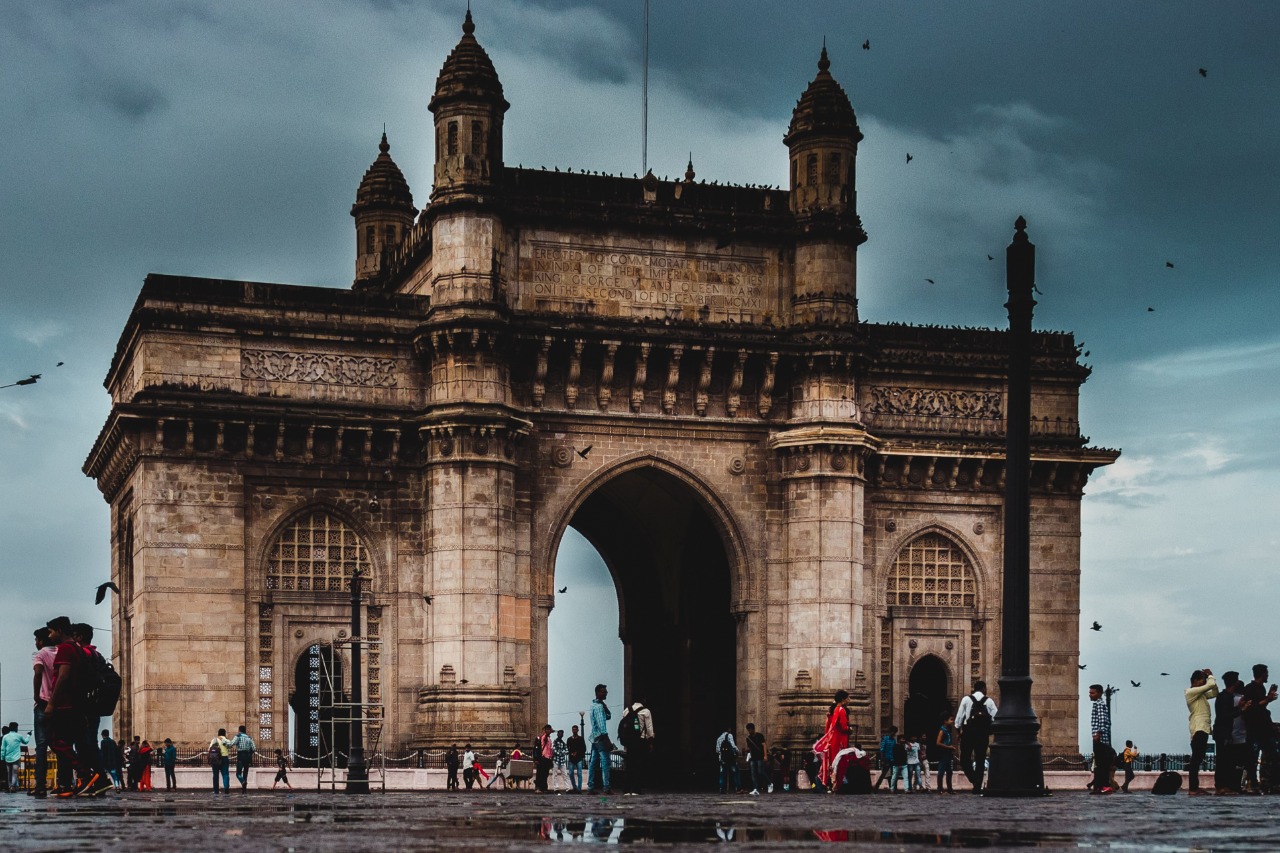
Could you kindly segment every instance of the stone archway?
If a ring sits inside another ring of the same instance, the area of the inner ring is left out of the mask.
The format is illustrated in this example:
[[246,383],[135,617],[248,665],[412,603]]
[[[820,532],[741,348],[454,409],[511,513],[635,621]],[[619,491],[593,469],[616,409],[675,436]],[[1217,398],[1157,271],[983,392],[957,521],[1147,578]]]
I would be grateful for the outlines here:
[[908,680],[908,694],[904,707],[904,732],[913,737],[923,734],[930,735],[937,730],[945,715],[951,710],[949,676],[946,663],[934,655],[925,655],[912,666]]
[[611,702],[616,723],[626,703],[639,697],[652,711],[658,738],[654,766],[664,768],[661,781],[676,786],[705,784],[715,771],[713,745],[719,732],[736,726],[737,664],[737,624],[731,609],[731,569],[725,541],[709,507],[696,491],[673,474],[656,467],[643,466],[624,471],[596,486],[575,510],[567,524],[583,535],[602,556],[613,578],[619,601],[619,631],[623,644],[624,684],[612,691]]
[[294,685],[289,701],[294,714],[294,732],[295,752],[298,759],[305,764],[327,763],[332,752],[338,752],[340,766],[344,767],[350,739],[349,726],[332,724],[336,704],[344,702],[343,685],[344,660],[330,644],[317,642],[310,645],[298,656],[294,668]]

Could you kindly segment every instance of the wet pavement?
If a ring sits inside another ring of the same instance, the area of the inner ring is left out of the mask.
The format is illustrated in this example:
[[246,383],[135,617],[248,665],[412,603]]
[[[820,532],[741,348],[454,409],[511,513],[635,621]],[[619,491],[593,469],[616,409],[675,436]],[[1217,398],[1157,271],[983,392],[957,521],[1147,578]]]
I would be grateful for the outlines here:
[[813,850],[837,848],[873,851],[909,851],[957,848],[996,850],[1036,848],[1132,851],[1274,851],[1280,849],[1280,797],[1160,797],[1148,794],[1095,796],[1073,791],[1033,800],[994,800],[966,794],[879,795],[848,797],[811,793],[751,797],[685,793],[603,797],[492,792],[463,794],[392,792],[360,796],[300,790],[221,795],[193,791],[111,794],[99,799],[38,800],[22,795],[0,795],[0,849],[18,851],[317,851],[547,850],[581,844],[617,844],[637,850],[662,849]]

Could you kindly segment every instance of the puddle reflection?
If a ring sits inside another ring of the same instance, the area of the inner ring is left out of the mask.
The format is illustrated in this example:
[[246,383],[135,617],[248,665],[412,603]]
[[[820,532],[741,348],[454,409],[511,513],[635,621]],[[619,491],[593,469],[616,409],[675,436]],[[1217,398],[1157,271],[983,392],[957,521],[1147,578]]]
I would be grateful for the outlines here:
[[610,817],[587,817],[583,818],[543,818],[537,835],[544,840],[562,843],[621,845],[639,843],[667,844],[810,841],[872,843],[976,849],[995,847],[1058,847],[1075,845],[1076,839],[1070,835],[1051,833],[989,830],[954,830],[938,833],[867,829],[811,829],[739,826],[721,821],[682,822]]

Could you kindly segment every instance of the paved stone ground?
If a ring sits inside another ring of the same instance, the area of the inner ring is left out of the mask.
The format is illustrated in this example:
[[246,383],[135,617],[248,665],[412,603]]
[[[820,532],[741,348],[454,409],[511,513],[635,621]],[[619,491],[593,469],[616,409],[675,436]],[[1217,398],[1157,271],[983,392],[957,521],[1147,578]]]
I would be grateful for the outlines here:
[[20,851],[262,851],[516,851],[585,843],[623,844],[636,849],[720,849],[727,840],[738,850],[826,850],[834,840],[846,849],[893,851],[955,847],[997,850],[1031,847],[1142,851],[1272,851],[1280,849],[1280,797],[1159,797],[1148,794],[1097,796],[1072,791],[1037,800],[994,800],[966,794],[877,795],[848,797],[811,793],[751,797],[704,794],[659,794],[636,797],[601,797],[492,792],[463,794],[393,792],[358,796],[300,790],[223,795],[191,791],[114,795],[88,800],[38,800],[22,795],[0,795],[0,849]]

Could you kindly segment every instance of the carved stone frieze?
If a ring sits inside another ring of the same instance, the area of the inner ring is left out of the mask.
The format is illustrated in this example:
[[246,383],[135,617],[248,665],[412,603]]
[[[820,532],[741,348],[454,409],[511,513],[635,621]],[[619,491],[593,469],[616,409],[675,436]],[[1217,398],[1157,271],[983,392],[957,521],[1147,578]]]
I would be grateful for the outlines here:
[[393,359],[384,358],[270,350],[246,349],[241,352],[241,375],[244,379],[373,387],[397,387],[396,363]]
[[869,389],[871,397],[870,411],[879,414],[976,418],[1002,418],[1003,395],[998,392],[983,392],[962,390],[874,386]]

